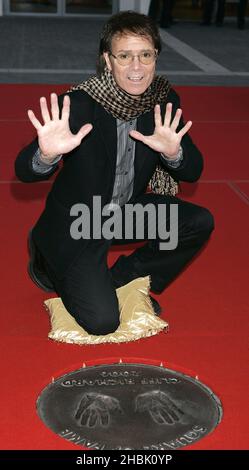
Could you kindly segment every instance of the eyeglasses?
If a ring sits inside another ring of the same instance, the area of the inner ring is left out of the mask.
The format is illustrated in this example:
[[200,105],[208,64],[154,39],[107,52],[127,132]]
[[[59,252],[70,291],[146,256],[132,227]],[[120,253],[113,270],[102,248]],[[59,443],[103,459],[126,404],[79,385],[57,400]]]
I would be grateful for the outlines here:
[[144,51],[140,53],[135,55],[130,52],[121,52],[116,55],[115,55],[111,53],[109,54],[116,59],[119,65],[123,66],[130,65],[133,61],[135,57],[139,57],[138,58],[141,64],[148,65],[152,63],[156,60],[157,54],[157,52],[148,50],[149,51]]

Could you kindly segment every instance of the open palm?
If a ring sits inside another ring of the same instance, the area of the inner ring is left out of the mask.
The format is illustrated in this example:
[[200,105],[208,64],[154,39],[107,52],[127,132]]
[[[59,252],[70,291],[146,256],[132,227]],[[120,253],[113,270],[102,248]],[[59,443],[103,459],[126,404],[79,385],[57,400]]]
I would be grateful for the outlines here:
[[77,411],[75,415],[76,420],[79,420],[81,426],[85,426],[89,428],[100,427],[108,427],[111,421],[112,415],[117,414],[122,414],[123,412],[119,404],[119,400],[111,396],[93,392],[86,392],[83,396],[79,404]]
[[40,98],[40,102],[41,114],[44,122],[44,126],[39,121],[32,110],[28,110],[28,116],[31,122],[37,131],[39,148],[42,154],[43,159],[51,160],[55,158],[56,156],[67,153],[71,151],[78,146],[79,146],[83,138],[92,130],[92,124],[86,124],[79,130],[77,134],[72,134],[69,125],[70,103],[70,99],[68,95],[64,96],[61,117],[58,102],[58,98],[56,94],[52,92],[51,97],[51,117],[48,109],[47,102],[45,97]]
[[173,425],[178,422],[181,421],[184,414],[183,410],[179,408],[177,404],[164,392],[160,390],[151,390],[151,391],[138,395],[135,400],[135,410],[138,412],[148,412],[148,413],[154,422],[160,425]]
[[130,131],[130,134],[134,139],[139,140],[154,150],[161,153],[170,158],[175,158],[179,151],[182,137],[186,134],[192,125],[192,121],[188,121],[182,129],[178,132],[176,132],[177,128],[179,124],[182,113],[181,109],[178,108],[172,121],[172,103],[167,103],[164,122],[163,124],[162,120],[160,106],[158,105],[155,106],[155,126],[154,133],[149,136],[145,136],[137,131]]

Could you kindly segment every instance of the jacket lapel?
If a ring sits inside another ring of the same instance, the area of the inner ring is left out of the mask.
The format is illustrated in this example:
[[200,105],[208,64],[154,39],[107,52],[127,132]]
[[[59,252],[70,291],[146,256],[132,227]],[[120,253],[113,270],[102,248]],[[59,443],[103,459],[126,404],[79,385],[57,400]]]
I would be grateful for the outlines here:
[[111,114],[107,113],[103,107],[96,102],[95,115],[95,125],[97,126],[109,159],[110,167],[113,176],[115,176],[116,163],[117,153],[117,131],[116,120]]
[[[139,141],[136,141],[135,164],[135,174],[134,189],[137,185],[137,183],[143,171],[143,168],[146,163],[146,159],[150,158],[151,149],[146,145]],[[145,135],[150,135],[154,133],[154,110],[151,110],[138,118],[137,123],[137,130],[141,133]]]

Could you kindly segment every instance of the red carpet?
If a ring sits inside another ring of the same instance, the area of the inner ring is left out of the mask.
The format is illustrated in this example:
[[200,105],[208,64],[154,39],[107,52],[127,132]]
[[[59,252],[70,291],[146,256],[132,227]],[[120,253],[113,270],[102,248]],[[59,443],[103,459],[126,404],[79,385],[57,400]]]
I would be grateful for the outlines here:
[[[215,431],[187,449],[244,449],[248,447],[247,429],[249,416],[247,412],[248,378],[246,367],[248,363],[248,280],[249,180],[248,145],[246,141],[249,131],[248,107],[246,103],[249,88],[179,87],[185,119],[192,119],[194,124],[191,133],[205,155],[205,170],[199,184],[183,184],[181,197],[209,208],[215,217],[216,229],[210,241],[201,254],[160,297],[160,302],[166,311],[162,316],[170,322],[170,331],[138,342],[118,345],[78,346],[55,343],[47,339],[49,324],[48,317],[42,303],[48,296],[33,285],[26,274],[27,259],[26,240],[27,232],[39,215],[51,183],[25,184],[15,181],[13,163],[19,149],[33,137],[32,128],[27,119],[25,109],[37,109],[38,97],[51,91],[63,92],[68,86],[22,85],[0,85],[0,99],[1,165],[0,169],[1,241],[2,252],[1,261],[1,373],[2,377],[1,394],[1,449],[77,449],[73,444],[64,440],[45,427],[36,414],[35,403],[40,391],[55,377],[79,367],[84,363],[88,364],[117,361],[121,358],[130,362],[140,361],[158,364],[162,361],[165,366],[196,376],[216,393],[222,402],[224,413],[223,420]],[[116,250],[110,253],[110,262],[114,261],[120,252]]]

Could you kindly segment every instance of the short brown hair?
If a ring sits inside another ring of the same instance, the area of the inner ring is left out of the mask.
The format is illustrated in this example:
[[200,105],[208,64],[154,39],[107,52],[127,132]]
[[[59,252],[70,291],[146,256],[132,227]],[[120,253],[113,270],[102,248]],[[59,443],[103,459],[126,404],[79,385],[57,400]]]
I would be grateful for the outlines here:
[[97,72],[99,76],[104,70],[105,62],[103,55],[104,52],[111,52],[111,47],[113,36],[120,34],[120,35],[129,33],[135,35],[149,37],[152,41],[156,50],[160,53],[161,49],[161,40],[158,28],[154,22],[149,16],[132,11],[129,10],[113,15],[104,26],[101,34],[97,64]]

